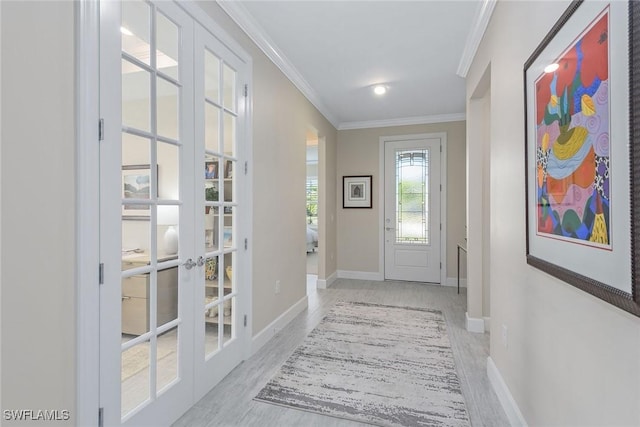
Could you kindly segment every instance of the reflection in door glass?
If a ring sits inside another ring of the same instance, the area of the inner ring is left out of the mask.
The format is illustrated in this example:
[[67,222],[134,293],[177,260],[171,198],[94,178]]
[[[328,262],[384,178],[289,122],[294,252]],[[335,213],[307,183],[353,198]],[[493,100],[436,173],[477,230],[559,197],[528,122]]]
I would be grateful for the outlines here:
[[151,74],[145,70],[124,59],[122,61],[122,124],[127,127],[133,128],[148,132],[151,130]]
[[157,69],[162,72],[175,79],[178,79],[178,61],[179,31],[177,26],[161,13],[157,13],[156,30],[157,34],[156,63]]
[[224,150],[224,154],[230,156],[235,156],[236,138],[236,117],[232,114],[225,111],[224,116],[224,127],[223,132]]
[[150,342],[146,341],[122,352],[121,357],[121,414],[124,416],[141,404],[150,398],[149,381],[150,383]]
[[178,327],[175,327],[157,337],[157,353],[156,357],[157,361],[157,379],[156,386],[158,392],[177,379],[178,375]]
[[179,87],[163,78],[157,77],[157,99],[156,103],[157,119],[157,134],[174,140],[179,140]]
[[124,1],[122,5],[121,27],[120,27],[122,46],[122,51],[150,66],[150,5],[143,1]]
[[397,150],[395,159],[396,165],[396,243],[411,244],[429,244],[429,236],[428,221],[429,209],[428,196],[429,150]]
[[236,111],[235,98],[236,72],[232,69],[226,64],[224,64],[223,71],[224,97],[224,107],[234,112]]

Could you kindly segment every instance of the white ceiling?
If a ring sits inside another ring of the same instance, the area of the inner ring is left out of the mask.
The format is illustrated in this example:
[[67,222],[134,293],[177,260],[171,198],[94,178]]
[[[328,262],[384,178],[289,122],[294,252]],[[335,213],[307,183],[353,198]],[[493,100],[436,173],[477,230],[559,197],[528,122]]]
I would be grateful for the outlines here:
[[[465,106],[465,80],[456,74],[469,34],[473,29],[483,2],[478,0],[460,1],[245,1],[239,2],[219,1],[221,5],[269,55],[284,63],[285,72],[298,80],[297,84],[328,119],[339,128],[371,127],[379,125],[455,120],[464,118]],[[376,84],[383,84],[389,89],[383,97],[374,95],[371,87]]]

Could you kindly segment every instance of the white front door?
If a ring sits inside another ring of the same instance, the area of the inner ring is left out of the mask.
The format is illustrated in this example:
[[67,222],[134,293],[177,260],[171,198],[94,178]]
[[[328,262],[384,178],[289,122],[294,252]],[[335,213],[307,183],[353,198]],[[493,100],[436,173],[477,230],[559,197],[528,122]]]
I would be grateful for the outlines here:
[[440,179],[441,137],[426,137],[426,138],[386,140],[384,144],[384,184],[385,192],[384,233],[385,279],[441,283],[441,192]]
[[248,311],[246,247],[238,241],[245,235],[243,225],[248,223],[244,174],[244,129],[246,112],[244,86],[248,79],[247,63],[216,40],[175,1],[129,1],[104,1],[100,3],[100,115],[104,122],[100,153],[100,257],[104,279],[100,289],[100,402],[104,425],[155,426],[170,425],[243,359],[248,334],[243,317]]

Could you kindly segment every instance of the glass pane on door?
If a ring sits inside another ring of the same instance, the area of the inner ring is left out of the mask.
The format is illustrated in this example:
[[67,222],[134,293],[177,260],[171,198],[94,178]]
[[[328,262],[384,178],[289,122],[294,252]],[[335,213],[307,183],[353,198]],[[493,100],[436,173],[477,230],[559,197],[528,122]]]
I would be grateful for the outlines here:
[[[180,28],[166,16],[156,10],[158,6],[144,1],[122,1],[122,89],[122,212],[121,351],[121,406],[123,419],[132,416],[141,403],[154,400],[179,379],[178,346],[182,329],[179,314],[179,292],[180,270],[177,264],[181,207],[180,192],[182,152],[181,121],[182,90],[178,72]],[[155,52],[151,52],[150,46],[155,46]]]
[[121,39],[123,52],[144,63],[150,66],[150,27],[150,19],[151,13],[149,4],[142,1],[127,1],[122,3],[122,20],[120,30],[122,37]]
[[150,342],[146,341],[123,351],[121,358],[121,414],[123,417],[138,406],[146,401],[150,398],[149,388],[150,378]]
[[156,20],[157,30],[156,63],[159,71],[177,80],[179,71],[178,64],[179,56],[178,52],[179,34],[179,29],[171,20],[159,12]]
[[428,178],[429,174],[429,150],[396,150],[396,243],[407,244],[429,244],[429,204],[428,200],[429,194]]

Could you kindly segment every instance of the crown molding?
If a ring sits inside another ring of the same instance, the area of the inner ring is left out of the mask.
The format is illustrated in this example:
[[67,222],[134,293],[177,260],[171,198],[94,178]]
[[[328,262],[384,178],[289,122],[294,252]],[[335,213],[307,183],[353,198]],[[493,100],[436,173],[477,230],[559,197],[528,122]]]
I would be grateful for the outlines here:
[[465,46],[456,74],[465,79],[479,47],[481,41],[486,31],[491,17],[498,0],[482,0],[477,9],[473,24],[467,38]]
[[454,113],[452,114],[448,114],[425,116],[409,117],[396,119],[350,122],[345,122],[340,124],[337,129],[342,130],[363,129],[412,125],[429,124],[449,122],[460,121],[466,120],[466,113]]
[[240,1],[234,1],[216,0],[217,3],[231,18],[250,38],[302,93],[319,111],[332,125],[337,128],[338,122],[336,118],[323,103],[318,94],[309,84],[270,38]]

